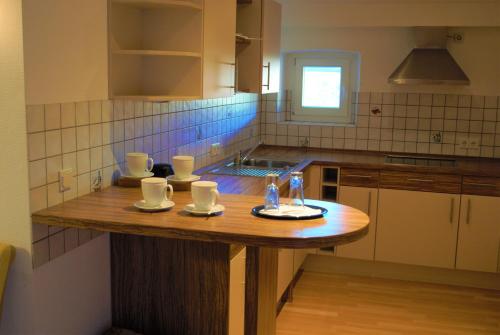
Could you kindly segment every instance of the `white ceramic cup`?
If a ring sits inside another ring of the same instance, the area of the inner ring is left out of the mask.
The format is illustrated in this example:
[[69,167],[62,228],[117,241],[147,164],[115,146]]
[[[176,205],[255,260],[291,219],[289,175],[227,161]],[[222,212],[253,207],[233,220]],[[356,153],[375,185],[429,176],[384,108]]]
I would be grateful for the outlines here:
[[174,169],[175,177],[178,179],[182,180],[191,177],[194,167],[194,157],[192,156],[174,156],[173,158],[172,156],[172,161]]
[[217,189],[218,183],[211,181],[196,181],[191,184],[191,189],[192,199],[196,210],[207,211],[211,210],[217,203],[219,198],[219,193]]
[[154,162],[152,158],[149,158],[147,153],[131,152],[126,154],[127,165],[129,172],[132,176],[136,176],[139,177],[144,176],[146,172],[150,172],[153,168]]
[[160,205],[163,201],[167,200],[171,200],[173,196],[173,190],[172,185],[168,185],[166,178],[160,178],[155,177],[151,178],[145,178],[141,180],[141,186],[143,197],[145,201],[147,206],[155,207]]

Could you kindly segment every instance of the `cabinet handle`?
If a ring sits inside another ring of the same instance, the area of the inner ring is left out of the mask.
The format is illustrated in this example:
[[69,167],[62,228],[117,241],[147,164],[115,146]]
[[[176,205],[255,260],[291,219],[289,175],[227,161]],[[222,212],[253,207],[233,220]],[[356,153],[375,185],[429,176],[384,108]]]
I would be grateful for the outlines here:
[[268,91],[270,88],[270,81],[271,67],[271,63],[269,62],[268,61],[267,65],[262,66],[265,68],[267,68],[267,84],[262,85],[262,86],[267,88]]
[[453,198],[451,198],[450,211],[450,223],[453,224],[454,212],[455,199]]
[[465,182],[462,184],[467,185],[479,187],[494,188],[498,187],[494,184],[484,183]]
[[471,210],[471,200],[472,199],[468,198],[467,203],[467,207],[466,220],[466,224],[470,224]]
[[425,182],[427,183],[434,182],[433,180],[429,179],[425,179],[411,178],[406,179],[409,181],[418,182]]
[[349,174],[351,175],[346,175],[346,177],[359,178],[366,178],[368,179],[373,177],[369,175],[363,175]]
[[371,214],[371,205],[372,197],[372,193],[373,192],[369,191],[368,196],[368,206],[367,215],[370,216]]

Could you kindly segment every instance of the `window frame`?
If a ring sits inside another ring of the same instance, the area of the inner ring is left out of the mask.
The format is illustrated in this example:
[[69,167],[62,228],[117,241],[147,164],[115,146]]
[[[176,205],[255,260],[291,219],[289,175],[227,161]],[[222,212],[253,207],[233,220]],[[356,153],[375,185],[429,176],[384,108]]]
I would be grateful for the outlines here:
[[[353,93],[359,89],[359,53],[340,51],[318,51],[316,52],[309,52],[289,53],[289,67],[287,70],[292,96],[290,121],[313,122],[323,122],[339,124],[353,124],[355,115],[355,106],[353,103]],[[340,104],[339,108],[320,108],[302,107],[303,68],[309,66],[324,66],[341,67],[341,89]]]

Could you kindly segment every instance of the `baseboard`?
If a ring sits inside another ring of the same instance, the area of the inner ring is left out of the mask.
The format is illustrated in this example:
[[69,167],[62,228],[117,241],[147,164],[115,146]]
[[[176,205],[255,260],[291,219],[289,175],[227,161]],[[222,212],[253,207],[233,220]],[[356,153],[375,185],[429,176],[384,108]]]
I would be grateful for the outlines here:
[[346,274],[370,277],[394,279],[412,281],[443,284],[488,289],[500,290],[500,273],[491,273],[459,270],[436,268],[383,262],[359,260],[329,256],[311,254],[307,256],[302,268],[306,271],[337,274]]

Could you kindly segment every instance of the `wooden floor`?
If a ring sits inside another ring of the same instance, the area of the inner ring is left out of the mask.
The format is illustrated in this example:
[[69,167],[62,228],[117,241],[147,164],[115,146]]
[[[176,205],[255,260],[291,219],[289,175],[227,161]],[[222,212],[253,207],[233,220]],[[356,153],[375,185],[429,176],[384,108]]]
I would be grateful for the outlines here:
[[286,304],[277,320],[277,335],[365,334],[500,334],[500,291],[496,291],[400,281],[395,280],[305,272],[294,290],[294,301]]

